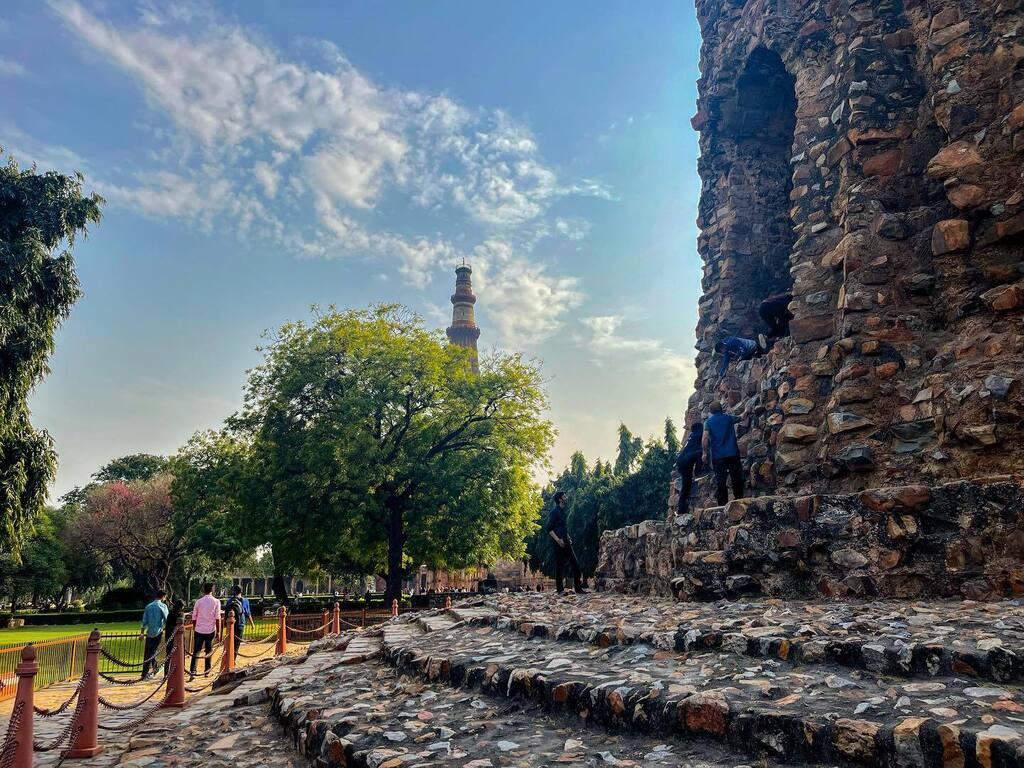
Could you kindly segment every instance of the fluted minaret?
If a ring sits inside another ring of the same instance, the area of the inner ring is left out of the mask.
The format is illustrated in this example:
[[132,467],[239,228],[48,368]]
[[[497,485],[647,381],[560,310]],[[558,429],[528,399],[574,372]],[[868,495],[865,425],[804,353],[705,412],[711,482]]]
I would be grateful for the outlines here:
[[450,297],[453,305],[453,317],[452,324],[445,332],[452,343],[472,350],[473,369],[477,369],[477,341],[480,335],[480,330],[475,323],[474,306],[476,298],[473,292],[471,279],[472,269],[464,263],[456,268],[456,284],[455,293]]

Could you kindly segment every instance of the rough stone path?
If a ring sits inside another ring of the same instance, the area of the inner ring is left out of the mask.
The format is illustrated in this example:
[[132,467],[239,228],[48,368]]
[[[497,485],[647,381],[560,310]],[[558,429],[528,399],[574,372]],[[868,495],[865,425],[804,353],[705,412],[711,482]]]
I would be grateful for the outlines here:
[[[313,643],[306,655],[261,662],[236,671],[215,691],[192,698],[182,711],[164,711],[87,765],[132,767],[199,766],[411,768],[416,765],[497,768],[504,766],[747,766],[777,764],[994,767],[1024,765],[1024,693],[1017,672],[1021,609],[1017,604],[784,604],[764,601],[703,606],[599,594],[578,597],[535,594],[478,598],[451,609],[408,615],[379,627]],[[899,644],[932,647],[939,662],[897,670],[877,666],[869,646],[900,648]],[[969,670],[961,666],[968,653],[1000,647],[1013,673],[1004,682],[990,679],[999,665]],[[804,645],[826,639],[825,653],[807,652]]]
[[[410,617],[385,629],[385,655],[394,666],[428,680],[480,691],[489,696],[540,703],[554,710],[575,713],[586,722],[619,731],[644,733],[678,741],[710,740],[748,759],[773,758],[794,762],[905,765],[1024,765],[1024,696],[1017,682],[993,683],[944,664],[955,640],[936,644],[941,664],[895,671],[830,653],[800,654],[791,662],[777,624],[767,621],[741,622],[736,643],[677,645],[679,614],[694,610],[690,605],[623,600],[622,596],[559,597],[554,595],[516,595],[454,609],[444,621]],[[858,629],[865,647],[883,644],[891,629],[877,608],[866,610]],[[644,613],[651,625],[663,629],[645,639],[644,632],[618,643],[608,612],[614,604],[621,632],[630,635],[629,612]],[[760,604],[732,611],[764,616],[779,611],[780,606]],[[967,626],[955,638],[968,644],[989,630]],[[957,612],[971,607],[957,604],[947,618],[939,605],[931,612],[936,620],[959,619]],[[758,658],[750,658],[751,644],[772,638]],[[1000,646],[1014,670],[1018,657],[1013,650]],[[839,629],[833,626],[829,642],[838,642]],[[723,604],[720,618],[728,622],[730,611]],[[818,605],[818,612],[827,613],[833,606]]]

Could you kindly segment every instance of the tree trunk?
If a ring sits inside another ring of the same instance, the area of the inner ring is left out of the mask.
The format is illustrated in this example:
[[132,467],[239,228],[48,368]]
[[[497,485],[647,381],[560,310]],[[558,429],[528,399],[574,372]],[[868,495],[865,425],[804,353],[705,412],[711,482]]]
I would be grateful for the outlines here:
[[283,574],[275,573],[272,579],[272,589],[277,600],[284,605],[288,605],[290,601],[285,585],[285,580]]
[[385,606],[389,608],[393,600],[397,599],[401,602],[401,592],[403,571],[402,566],[404,543],[403,515],[401,509],[391,509],[388,530],[388,551],[387,586],[385,596]]

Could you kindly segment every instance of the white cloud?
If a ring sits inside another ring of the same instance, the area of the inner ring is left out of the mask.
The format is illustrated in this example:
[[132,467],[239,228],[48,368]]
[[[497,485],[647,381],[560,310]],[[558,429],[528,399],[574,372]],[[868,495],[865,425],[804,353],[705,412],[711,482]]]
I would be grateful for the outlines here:
[[253,173],[263,192],[266,197],[272,199],[276,197],[277,191],[280,181],[280,174],[268,163],[264,161],[257,161],[253,167]]
[[589,330],[589,336],[578,340],[593,353],[595,364],[604,365],[611,361],[619,363],[626,362],[667,375],[691,385],[696,377],[696,368],[693,358],[674,352],[660,339],[626,336],[620,330],[625,320],[623,315],[601,315],[581,318],[580,322]]
[[0,77],[5,76],[10,76],[14,77],[19,76],[23,76],[28,73],[24,66],[17,62],[1,57],[0,58]]
[[566,315],[581,304],[583,297],[577,277],[552,275],[545,264],[529,261],[508,242],[500,239],[490,239],[476,248],[473,254],[474,282],[480,292],[487,292],[488,318],[497,331],[499,341],[513,347],[533,346],[549,338],[561,328]]
[[[610,191],[593,179],[564,183],[544,158],[530,129],[499,109],[469,108],[450,97],[381,86],[357,70],[337,47],[326,41],[301,41],[300,48],[319,59],[315,64],[285,54],[250,30],[221,20],[205,3],[161,4],[147,0],[141,4],[137,25],[116,25],[79,0],[50,0],[58,16],[82,41],[137,81],[152,108],[167,117],[173,130],[153,129],[169,149],[153,156],[164,166],[133,179],[104,184],[111,199],[151,215],[183,217],[208,226],[213,211],[233,222],[241,232],[271,232],[298,255],[329,257],[355,256],[393,259],[398,272],[413,285],[425,285],[437,268],[459,254],[443,237],[398,234],[387,213],[420,206],[460,229],[484,230],[482,236],[511,237],[519,227],[542,231],[552,203],[569,195],[610,198]],[[573,278],[552,276],[524,251],[500,274],[507,291],[573,300],[577,287]],[[587,222],[565,220],[557,229],[572,240],[584,236]],[[530,325],[510,324],[513,337]],[[267,213],[287,207],[289,216]]]

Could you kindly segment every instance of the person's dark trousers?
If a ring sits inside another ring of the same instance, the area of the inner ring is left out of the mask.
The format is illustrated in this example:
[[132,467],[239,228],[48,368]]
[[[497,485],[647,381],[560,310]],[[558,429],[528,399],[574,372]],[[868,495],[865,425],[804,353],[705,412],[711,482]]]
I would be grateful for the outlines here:
[[201,652],[205,662],[205,672],[209,672],[211,665],[211,655],[215,633],[201,633],[195,632],[194,637],[193,650],[190,665],[190,672],[194,674],[196,672],[197,662]]
[[744,490],[743,474],[740,456],[734,456],[713,460],[713,466],[716,479],[716,496],[719,506],[724,505],[728,500],[728,495],[726,482],[728,477],[731,481],[734,499],[744,498]]
[[174,636],[170,635],[165,640],[165,658],[163,666],[163,673],[166,678],[169,670],[169,666],[172,655],[174,640]]
[[151,671],[155,674],[159,666],[156,658],[162,639],[162,635],[158,635],[154,637],[146,636],[144,647],[144,659],[141,678],[145,679]]
[[570,542],[565,547],[561,547],[556,544],[554,548],[555,562],[555,572],[556,588],[559,593],[564,592],[564,573],[566,564],[570,567],[573,580],[574,591],[578,592],[582,592],[582,572]]
[[677,468],[682,479],[682,486],[680,492],[678,512],[683,515],[689,510],[692,488],[696,466],[700,461],[700,454],[695,454],[692,459],[685,459],[678,464]]
[[243,640],[243,635],[244,627],[240,627],[235,633],[233,637],[234,646],[234,650],[236,657],[236,664],[238,652]]

